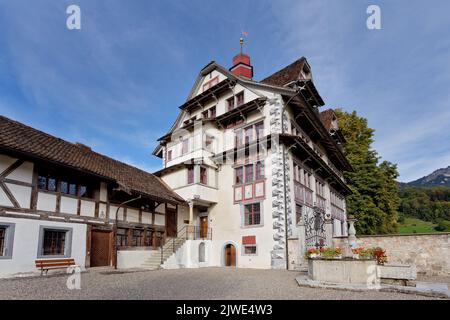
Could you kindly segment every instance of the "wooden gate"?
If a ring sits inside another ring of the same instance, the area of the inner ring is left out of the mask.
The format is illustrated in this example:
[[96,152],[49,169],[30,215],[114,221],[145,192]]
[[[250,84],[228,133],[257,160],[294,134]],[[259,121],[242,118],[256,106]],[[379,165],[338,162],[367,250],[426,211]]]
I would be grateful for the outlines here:
[[91,234],[91,256],[90,265],[91,267],[106,266],[110,266],[111,256],[111,248],[112,232],[110,231],[93,230]]
[[177,213],[175,209],[170,208],[166,208],[166,233],[167,237],[176,237],[177,235]]

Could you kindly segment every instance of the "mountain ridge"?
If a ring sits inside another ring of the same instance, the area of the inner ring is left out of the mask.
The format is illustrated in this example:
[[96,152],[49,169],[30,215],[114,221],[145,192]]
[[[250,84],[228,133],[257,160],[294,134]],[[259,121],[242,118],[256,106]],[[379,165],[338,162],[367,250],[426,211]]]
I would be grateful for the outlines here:
[[430,174],[416,180],[406,183],[407,186],[421,186],[425,187],[442,186],[449,186],[450,188],[450,166],[446,167],[448,168],[441,168],[434,171]]

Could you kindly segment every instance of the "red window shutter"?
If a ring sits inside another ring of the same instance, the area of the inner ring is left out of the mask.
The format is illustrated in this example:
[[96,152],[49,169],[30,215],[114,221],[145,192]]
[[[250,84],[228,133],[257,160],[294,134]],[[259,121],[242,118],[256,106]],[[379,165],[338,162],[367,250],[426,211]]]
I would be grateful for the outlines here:
[[242,244],[245,245],[255,245],[256,243],[256,236],[243,236],[242,239]]

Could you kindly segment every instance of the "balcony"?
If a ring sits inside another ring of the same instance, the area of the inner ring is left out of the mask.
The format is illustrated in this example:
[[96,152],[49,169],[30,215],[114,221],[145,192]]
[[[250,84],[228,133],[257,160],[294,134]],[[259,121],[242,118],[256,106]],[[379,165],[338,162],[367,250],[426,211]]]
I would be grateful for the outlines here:
[[198,183],[194,183],[196,184],[192,184],[174,189],[175,192],[186,200],[190,199],[194,199],[197,201],[203,202],[206,204],[218,203],[218,190],[217,188]]

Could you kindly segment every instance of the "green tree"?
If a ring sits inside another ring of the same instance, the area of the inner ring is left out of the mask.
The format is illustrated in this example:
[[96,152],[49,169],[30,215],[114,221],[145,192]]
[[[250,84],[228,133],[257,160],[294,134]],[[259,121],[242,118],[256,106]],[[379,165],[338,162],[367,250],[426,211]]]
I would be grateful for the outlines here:
[[372,149],[374,129],[368,127],[367,119],[358,116],[356,112],[349,113],[338,109],[336,113],[338,119],[339,127],[346,140],[343,146],[344,153],[355,171],[345,173],[346,181],[353,193],[347,199],[347,208],[348,214],[355,216],[358,220],[355,226],[359,234],[374,234],[393,233],[397,232],[397,210],[400,202],[398,194],[398,188],[396,180],[398,174],[396,165],[386,161],[379,163],[379,157],[376,151]]

